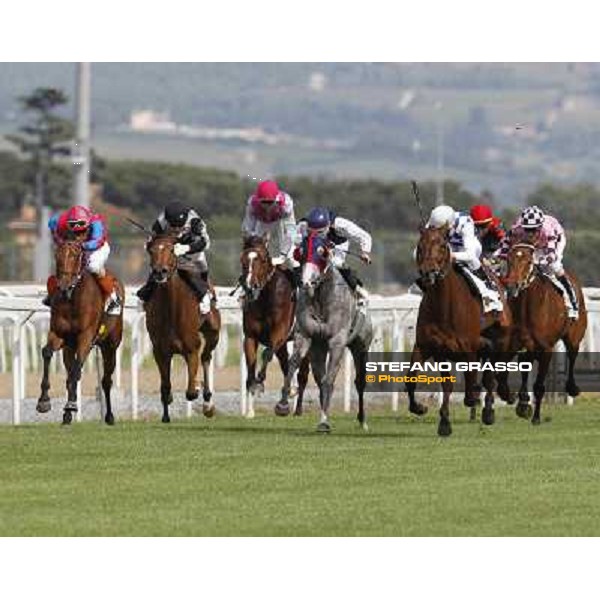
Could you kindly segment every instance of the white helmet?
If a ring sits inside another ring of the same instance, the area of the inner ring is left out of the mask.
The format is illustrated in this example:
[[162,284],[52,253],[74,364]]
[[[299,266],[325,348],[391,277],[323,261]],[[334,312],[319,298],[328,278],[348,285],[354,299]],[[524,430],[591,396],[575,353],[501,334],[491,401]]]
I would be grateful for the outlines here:
[[438,228],[446,226],[451,226],[455,218],[455,213],[454,209],[450,206],[446,205],[440,205],[432,210],[428,224],[429,227]]

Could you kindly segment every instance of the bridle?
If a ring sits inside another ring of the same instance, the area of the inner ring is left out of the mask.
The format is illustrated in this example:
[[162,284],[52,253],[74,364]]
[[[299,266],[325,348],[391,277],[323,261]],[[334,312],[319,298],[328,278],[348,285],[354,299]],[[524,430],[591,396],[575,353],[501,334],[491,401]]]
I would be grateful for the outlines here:
[[[177,267],[177,257],[174,253],[174,247],[176,240],[175,236],[169,235],[167,236],[158,236],[149,241],[147,245],[147,249],[151,259],[151,278],[155,283],[160,284],[167,283],[176,271]],[[161,251],[166,249],[168,245],[170,248],[169,262],[166,266],[162,265],[158,268],[153,265],[153,257],[152,250],[156,247],[157,250]]]
[[424,243],[422,236],[417,246],[417,254],[416,256],[419,273],[423,281],[428,283],[433,286],[436,282],[444,279],[450,270],[451,262],[451,247],[447,238],[444,242],[445,247],[448,254],[448,259],[443,268],[439,268],[426,271],[422,271],[420,257],[419,255],[421,251],[421,244]]
[[[537,272],[533,258],[533,253],[537,248],[532,244],[524,242],[520,242],[512,246],[509,251],[510,253],[521,248],[531,250],[532,256],[527,274],[523,281],[512,284],[507,281],[507,285],[513,287],[514,291],[513,296],[516,297],[523,291],[528,288],[535,279],[537,275]],[[523,254],[517,252],[516,256],[520,257]]]
[[259,258],[261,249],[257,247],[250,247],[243,250],[242,256],[246,256],[248,263],[247,269],[243,268],[241,284],[244,289],[253,301],[257,299],[262,291],[266,286],[274,275],[276,268],[271,262],[268,251],[264,248],[264,257],[263,262],[266,266],[266,274],[262,279],[252,283],[254,273],[253,266],[254,262]]
[[57,249],[56,255],[57,271],[57,277],[59,281],[62,277],[58,256],[59,252],[63,251],[71,254],[73,250],[77,251],[77,263],[74,275],[68,285],[64,287],[59,286],[60,294],[68,300],[70,300],[75,289],[83,277],[85,263],[84,260],[84,252],[81,243],[77,241],[64,241]]

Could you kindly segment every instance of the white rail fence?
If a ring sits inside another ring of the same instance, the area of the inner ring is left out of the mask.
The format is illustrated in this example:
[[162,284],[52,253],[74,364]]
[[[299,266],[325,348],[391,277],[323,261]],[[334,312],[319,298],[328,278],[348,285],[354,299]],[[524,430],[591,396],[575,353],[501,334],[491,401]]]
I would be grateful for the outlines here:
[[[49,322],[49,309],[40,303],[45,289],[37,285],[0,285],[0,374],[12,374],[12,424],[21,423],[21,405],[26,396],[27,377],[34,377],[39,383],[41,370],[41,348],[45,343]],[[140,373],[144,359],[151,354],[151,345],[145,326],[145,314],[132,288],[127,288],[126,293],[124,341],[118,353],[114,382],[117,394],[128,397],[130,404],[130,417],[135,420],[139,417],[140,385]],[[372,296],[369,309],[376,329],[372,351],[408,351],[414,339],[414,330],[420,299],[419,295],[406,294],[392,297]],[[224,325],[212,368],[224,366],[231,343],[237,343],[239,350],[239,407],[240,414],[246,414],[248,406],[245,386],[246,370],[242,346],[242,316],[238,301],[228,295],[232,288],[218,288],[218,302]],[[589,322],[582,351],[597,352],[600,342],[600,288],[585,288],[585,292],[589,314]],[[345,411],[351,410],[353,369],[350,353],[346,352],[343,370],[343,406]],[[124,345],[130,350],[130,384],[127,390],[123,389],[123,376],[122,358]],[[390,396],[392,410],[398,410],[400,394],[394,391]],[[89,373],[94,368],[95,362],[92,355],[85,366]],[[61,360],[54,360],[52,369],[63,369]],[[186,403],[186,415],[192,415],[192,403]],[[81,418],[81,409],[76,418]]]

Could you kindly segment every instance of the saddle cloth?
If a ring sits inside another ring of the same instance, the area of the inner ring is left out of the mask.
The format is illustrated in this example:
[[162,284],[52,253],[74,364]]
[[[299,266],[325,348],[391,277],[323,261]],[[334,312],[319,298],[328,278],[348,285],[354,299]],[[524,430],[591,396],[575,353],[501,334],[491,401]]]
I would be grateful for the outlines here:
[[569,317],[578,318],[578,310],[572,305],[570,297],[565,287],[558,279],[554,273],[550,272],[543,272],[543,276],[549,280],[555,288],[562,296],[569,315]]
[[501,312],[503,311],[503,305],[499,293],[495,290],[487,286],[482,279],[476,276],[471,270],[464,266],[460,265],[459,270],[470,285],[471,289],[481,298],[484,313],[496,311]]

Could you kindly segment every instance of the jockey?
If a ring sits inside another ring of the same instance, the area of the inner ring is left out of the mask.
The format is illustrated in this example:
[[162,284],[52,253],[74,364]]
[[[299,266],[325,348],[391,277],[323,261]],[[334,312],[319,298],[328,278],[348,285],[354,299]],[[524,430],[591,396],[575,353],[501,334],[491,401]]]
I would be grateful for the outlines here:
[[483,267],[480,261],[482,246],[476,235],[473,219],[468,214],[455,211],[451,206],[441,205],[433,209],[426,227],[437,228],[448,227],[448,237],[453,261],[462,268],[463,272],[477,288],[482,298],[484,312],[497,311],[503,311],[503,306],[496,285]]
[[242,225],[242,232],[244,237],[259,236],[267,235],[269,242],[269,251],[274,265],[281,265],[288,268],[295,266],[291,255],[296,232],[293,200],[287,193],[281,190],[276,182],[271,180],[264,180],[259,183],[253,195],[248,199],[244,219]]
[[563,293],[568,311],[569,318],[577,320],[579,313],[577,294],[563,267],[563,256],[566,245],[566,236],[563,228],[556,218],[543,212],[538,206],[532,206],[524,209],[516,222],[510,230],[496,253],[502,259],[506,259],[511,246],[516,243],[529,243],[535,247],[534,258],[535,263],[542,271]]
[[368,294],[362,283],[353,270],[344,264],[349,248],[350,242],[354,242],[361,250],[360,259],[367,264],[371,263],[372,236],[349,219],[338,217],[334,211],[328,208],[320,207],[314,207],[305,218],[300,220],[298,227],[298,235],[296,239],[297,247],[295,253],[295,258],[300,258],[303,238],[310,232],[325,235],[333,248],[332,257],[332,263],[339,271],[351,289],[357,296],[361,305],[365,304],[368,299]]
[[474,205],[470,211],[470,215],[474,223],[476,234],[481,243],[483,257],[491,256],[499,247],[506,234],[504,226],[502,222],[498,217],[494,216],[491,207],[487,205]]
[[[115,289],[113,277],[106,274],[105,264],[110,253],[110,248],[108,241],[106,224],[102,215],[95,213],[87,207],[76,205],[61,213],[54,214],[47,222],[55,244],[71,239],[81,240],[83,249],[86,254],[86,267],[89,272],[94,275],[107,300],[105,310],[107,314],[120,314],[122,307],[122,302]],[[47,306],[51,306],[52,296],[56,288],[56,278],[53,274],[47,281],[48,294],[42,302]]]
[[[205,224],[196,211],[178,201],[173,201],[166,206],[152,225],[152,232],[156,235],[173,231],[177,233],[177,242],[174,247],[174,253],[178,258],[177,267],[178,273],[187,284],[192,288],[200,303],[200,314],[208,314],[211,309],[211,302],[208,279],[208,266],[205,251],[210,247],[210,239]],[[157,284],[150,276],[144,286],[138,290],[137,296],[144,301],[149,300]]]

